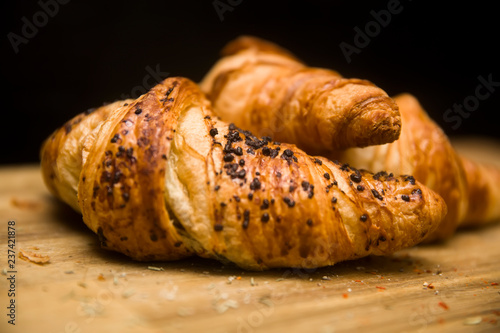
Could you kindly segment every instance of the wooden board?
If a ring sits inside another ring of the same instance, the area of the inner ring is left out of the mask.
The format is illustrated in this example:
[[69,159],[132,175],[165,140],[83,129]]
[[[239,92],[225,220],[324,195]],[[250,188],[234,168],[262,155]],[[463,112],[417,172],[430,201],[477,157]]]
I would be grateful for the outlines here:
[[[131,261],[127,257],[100,249],[95,235],[84,226],[80,216],[51,197],[42,183],[39,168],[35,166],[4,167],[0,169],[1,268],[0,291],[1,332],[317,332],[500,332],[500,223],[474,230],[461,230],[447,243],[418,246],[387,257],[372,257],[315,270],[284,269],[265,272],[248,272],[213,261],[194,258],[175,262],[142,263]],[[463,150],[469,154],[498,163],[500,159],[498,152],[481,154],[488,145],[462,140]],[[15,269],[8,268],[8,221],[15,221]],[[50,257],[49,263],[38,264],[18,258],[20,251]],[[8,323],[9,301],[15,300],[15,326]],[[8,297],[11,275],[15,275],[15,297]]]

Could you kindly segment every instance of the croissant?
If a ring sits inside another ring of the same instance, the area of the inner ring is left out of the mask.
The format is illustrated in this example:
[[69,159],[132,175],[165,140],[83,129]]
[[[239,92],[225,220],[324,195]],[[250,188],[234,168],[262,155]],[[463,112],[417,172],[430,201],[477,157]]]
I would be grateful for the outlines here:
[[211,105],[196,84],[185,78],[175,77],[166,79],[136,100],[115,103],[78,115],[56,131],[43,143],[41,151],[41,167],[45,183],[50,191],[82,214],[85,224],[98,235],[102,247],[123,253],[136,260],[173,260],[194,255],[233,263],[245,269],[260,270],[276,267],[319,267],[372,254],[384,255],[418,243],[435,230],[446,214],[446,205],[441,197],[411,177],[382,173],[375,174],[320,157],[312,157],[291,144],[279,143],[267,137],[256,137],[252,133],[220,120],[212,114]]
[[403,126],[399,140],[389,144],[362,148],[355,148],[330,154],[331,157],[340,158],[361,168],[390,170],[397,173],[410,173],[421,182],[442,196],[448,206],[448,214],[439,227],[427,240],[445,239],[451,236],[459,226],[469,226],[478,225],[500,220],[500,170],[496,167],[482,164],[468,159],[458,154],[441,128],[431,119],[415,97],[409,94],[402,94],[394,98],[399,107],[401,113]]
[[[275,44],[253,38],[242,37],[228,44],[222,53],[227,55],[209,71],[201,85],[214,104],[214,112],[222,118],[252,128],[252,124],[268,124],[284,118],[284,122],[288,121],[288,112],[292,113],[293,119],[301,119],[296,126],[275,127],[281,140],[293,143],[309,152],[340,160],[367,170],[385,170],[398,174],[410,174],[444,198],[448,208],[448,214],[438,228],[426,241],[445,239],[451,236],[459,226],[478,225],[500,220],[500,169],[480,164],[458,155],[442,130],[426,113],[415,98],[407,93],[393,98],[399,108],[397,123],[399,129],[403,123],[398,140],[391,142],[387,139],[386,144],[371,142],[372,146],[362,148],[363,144],[357,144],[351,138],[368,133],[370,138],[378,137],[374,131],[365,131],[355,120],[353,125],[344,125],[345,131],[331,131],[328,141],[318,141],[317,136],[327,137],[321,128],[322,121],[343,117],[342,121],[347,124],[354,121],[348,109],[341,111],[328,108],[325,104],[316,104],[318,99],[297,100],[299,95],[294,89],[302,83],[289,78],[292,74],[304,69],[296,60],[287,60],[293,56]],[[382,129],[386,128],[386,120],[392,118],[378,118],[376,113],[364,110],[361,114],[371,119],[372,127],[377,130],[379,122]],[[310,86],[309,96],[324,96],[323,88]],[[345,98],[356,98],[356,96],[344,95],[339,99],[338,95],[329,100],[343,105]],[[302,105],[318,106],[320,111],[313,113]],[[289,88],[286,84],[288,79],[296,85]],[[271,101],[276,95],[279,102]],[[292,112],[301,113],[301,118]],[[283,75],[290,75],[282,80]]]
[[258,135],[271,135],[277,140],[296,143],[310,154],[327,150],[361,147],[392,142],[398,138],[401,130],[401,120],[397,105],[383,90],[366,80],[344,78],[338,73],[332,70],[308,67],[298,60],[289,52],[272,43],[253,37],[243,36],[229,43],[222,51],[223,57],[213,66],[200,83],[200,87],[207,95],[213,104],[218,116]]

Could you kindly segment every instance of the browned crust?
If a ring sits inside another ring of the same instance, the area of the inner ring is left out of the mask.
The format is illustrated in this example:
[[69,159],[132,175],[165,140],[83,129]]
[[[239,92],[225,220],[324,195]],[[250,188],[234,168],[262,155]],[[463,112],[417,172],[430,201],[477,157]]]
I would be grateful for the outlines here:
[[[462,222],[468,209],[468,185],[466,179],[466,173],[460,160],[446,135],[427,114],[414,96],[407,94],[401,94],[394,98],[400,109],[403,124],[400,138],[395,142],[382,146],[375,146],[362,149],[352,149],[335,154],[335,157],[361,167],[371,170],[375,168],[383,169],[389,172],[411,174],[419,181],[440,195],[447,204],[448,214],[435,232],[427,238],[427,241],[450,238]],[[366,156],[372,156],[371,160],[366,158]]]
[[[323,158],[308,155],[293,145],[275,142],[268,138],[260,138],[227,123],[205,119],[203,126],[192,123],[188,126],[181,126],[175,136],[172,154],[176,163],[175,176],[169,179],[181,183],[187,194],[184,200],[191,203],[189,208],[173,204],[172,209],[179,216],[191,216],[185,224],[187,232],[215,257],[227,259],[245,268],[258,270],[285,266],[316,267],[330,265],[340,261],[362,257],[371,254],[387,254],[418,243],[435,230],[446,214],[446,206],[441,198],[409,176],[396,176],[385,173],[375,174]],[[202,149],[200,141],[213,140],[209,150]],[[215,127],[217,135],[209,135]],[[197,128],[196,132],[191,131],[191,125]]]
[[256,37],[247,35],[243,35],[226,44],[221,51],[221,56],[227,56],[235,54],[243,50],[252,49],[262,52],[277,54],[284,56],[296,61],[300,61],[292,53],[276,44]]
[[493,222],[498,222],[500,219],[500,170],[497,166],[476,162],[462,156],[459,156],[464,166],[468,187],[468,196],[469,208],[462,224],[464,226],[475,226]]
[[[277,143],[268,138],[260,138],[211,117],[209,104],[194,82],[181,78],[169,78],[135,101],[111,110],[92,133],[77,127],[91,123],[76,119],[70,132],[87,134],[84,146],[76,145],[73,151],[65,150],[65,154],[89,154],[83,159],[78,188],[78,206],[85,222],[99,237],[102,247],[123,253],[137,260],[174,260],[194,254],[231,261],[244,268],[259,269],[288,266],[319,267],[372,254],[387,254],[419,242],[437,227],[447,210],[441,198],[410,177],[397,177],[386,174],[375,175],[349,166],[308,155],[293,145]],[[68,136],[60,131],[56,132],[54,139],[49,139],[42,151],[43,170],[55,192],[59,193],[67,178],[58,178],[59,185],[53,186],[50,165],[66,156],[55,152]],[[177,204],[171,196],[188,193],[188,200]],[[192,219],[207,221],[209,229],[191,223]],[[239,161],[234,171],[228,153]],[[180,192],[171,186],[180,181]],[[200,151],[208,145],[208,156]]]
[[223,119],[253,132],[257,135],[267,135],[271,132],[275,139],[293,143],[312,154],[352,147],[360,147],[391,142],[398,138],[401,130],[401,121],[397,104],[382,90],[369,81],[343,78],[339,73],[331,70],[308,67],[296,60],[289,52],[270,42],[246,36],[229,43],[224,50],[225,56],[212,69],[201,82],[201,87],[213,103],[215,112]]
[[184,242],[167,211],[164,199],[164,191],[166,162],[180,110],[199,96],[196,86],[190,81],[180,78],[170,78],[161,83],[119,112],[108,119],[90,153],[82,173],[79,190],[79,200],[85,222],[100,236],[103,247],[124,253],[137,260],[171,260],[189,256],[192,252]]

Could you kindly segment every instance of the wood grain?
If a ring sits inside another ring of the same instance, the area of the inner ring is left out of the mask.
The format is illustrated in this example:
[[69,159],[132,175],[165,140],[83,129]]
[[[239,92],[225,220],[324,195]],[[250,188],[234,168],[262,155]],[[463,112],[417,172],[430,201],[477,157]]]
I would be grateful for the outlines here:
[[[262,272],[248,272],[213,261],[194,258],[175,262],[135,262],[122,255],[101,250],[96,236],[85,227],[80,216],[51,197],[43,185],[38,165],[0,167],[1,269],[4,269],[0,284],[1,332],[313,332],[500,332],[500,223],[477,229],[460,231],[447,243],[418,246],[387,257],[372,257],[315,270],[285,269]],[[21,250],[50,257],[49,263],[39,264],[16,258],[16,326],[7,323],[9,280],[7,270],[7,223],[10,219],[16,223],[16,253]],[[484,154],[485,159],[500,163],[500,154]],[[471,152],[478,154],[477,146],[472,146]]]

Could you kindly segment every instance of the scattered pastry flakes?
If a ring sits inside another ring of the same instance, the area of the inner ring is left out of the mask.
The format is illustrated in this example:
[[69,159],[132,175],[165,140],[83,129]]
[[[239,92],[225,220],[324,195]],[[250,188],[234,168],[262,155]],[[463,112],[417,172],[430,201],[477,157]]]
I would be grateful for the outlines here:
[[439,306],[445,310],[449,310],[449,306],[445,303],[440,301],[438,304],[438,306]]
[[164,269],[162,267],[148,266],[147,269],[155,271],[164,271]]
[[50,261],[50,257],[48,255],[44,255],[31,251],[20,249],[19,250],[19,258],[28,261],[38,264],[45,264],[49,262]]
[[464,325],[477,325],[482,322],[482,317],[478,316],[474,316],[476,317],[469,317],[464,320]]

